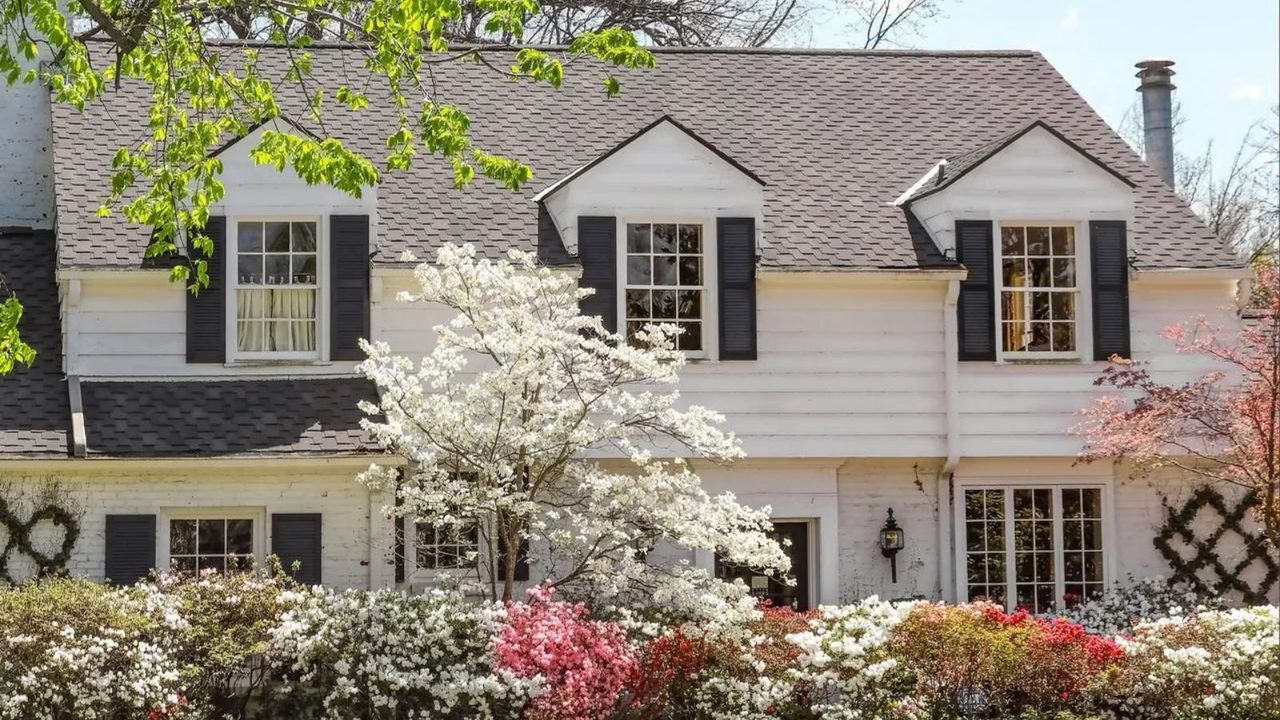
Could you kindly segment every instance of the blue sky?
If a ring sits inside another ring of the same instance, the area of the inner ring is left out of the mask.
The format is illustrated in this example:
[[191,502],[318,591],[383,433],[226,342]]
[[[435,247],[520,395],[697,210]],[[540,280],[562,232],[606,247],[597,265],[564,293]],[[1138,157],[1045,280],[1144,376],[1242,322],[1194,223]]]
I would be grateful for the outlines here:
[[[1028,48],[1041,51],[1109,123],[1116,127],[1137,95],[1134,62],[1151,57],[1166,57],[1176,61],[1175,97],[1182,101],[1186,122],[1179,136],[1181,151],[1198,154],[1210,139],[1215,139],[1218,163],[1224,163],[1252,122],[1266,118],[1280,93],[1280,3],[1276,0],[1171,0],[1164,2],[1125,0],[1090,0],[1054,2],[1043,0],[963,0],[948,2],[946,14],[925,27],[920,37],[906,38],[905,45],[929,49],[989,49]],[[849,46],[845,17],[817,23],[811,45],[819,47]]]

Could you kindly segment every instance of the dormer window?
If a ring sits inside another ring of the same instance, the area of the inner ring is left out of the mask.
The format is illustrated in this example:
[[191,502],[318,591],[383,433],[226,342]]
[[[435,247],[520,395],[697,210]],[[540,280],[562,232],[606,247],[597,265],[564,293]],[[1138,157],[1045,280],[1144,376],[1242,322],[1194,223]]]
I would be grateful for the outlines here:
[[1072,225],[1020,225],[1002,224],[1000,228],[1000,339],[1002,354],[1007,357],[1075,358],[1078,353],[1076,228]]
[[237,223],[237,253],[235,298],[236,356],[245,359],[318,359],[319,225],[316,220],[284,220],[252,221],[242,220]]
[[706,272],[704,233],[703,225],[695,223],[626,223],[625,256],[626,279],[624,293],[625,328],[628,340],[635,343],[635,334],[648,323],[674,323],[683,330],[677,338],[677,347],[696,357],[705,352]]

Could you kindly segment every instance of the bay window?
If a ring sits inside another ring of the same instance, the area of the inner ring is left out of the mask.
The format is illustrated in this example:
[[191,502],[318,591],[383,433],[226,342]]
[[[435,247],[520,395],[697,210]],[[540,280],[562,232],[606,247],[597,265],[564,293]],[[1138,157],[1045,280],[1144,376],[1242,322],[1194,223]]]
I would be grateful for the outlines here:
[[1074,605],[1099,595],[1105,587],[1104,510],[1104,489],[1099,486],[1073,485],[1038,485],[998,487],[965,487],[960,494],[958,541],[961,549],[961,600],[989,600],[1010,610],[1023,609],[1037,613]]
[[317,221],[241,221],[237,222],[235,305],[235,346],[238,357],[276,359],[318,358],[319,242]]

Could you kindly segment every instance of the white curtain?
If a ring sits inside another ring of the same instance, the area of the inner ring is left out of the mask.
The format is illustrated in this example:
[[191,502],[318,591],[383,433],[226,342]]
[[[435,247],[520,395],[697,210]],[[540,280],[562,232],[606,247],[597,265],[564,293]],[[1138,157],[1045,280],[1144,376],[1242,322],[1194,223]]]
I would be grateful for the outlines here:
[[290,289],[255,289],[237,289],[237,348],[243,352],[269,352],[278,351],[313,352],[316,348],[316,290],[312,288]]

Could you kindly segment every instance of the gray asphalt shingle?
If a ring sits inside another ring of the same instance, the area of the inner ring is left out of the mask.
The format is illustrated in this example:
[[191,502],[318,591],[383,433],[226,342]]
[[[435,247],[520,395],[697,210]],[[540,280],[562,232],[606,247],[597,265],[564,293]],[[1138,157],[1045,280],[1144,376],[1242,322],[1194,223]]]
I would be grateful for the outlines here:
[[159,382],[117,381],[84,382],[81,386],[89,456],[208,456],[231,455],[340,454],[374,451],[378,449],[359,424],[363,415],[357,406],[360,400],[377,401],[373,384],[360,378],[307,379]]
[[[762,267],[807,270],[920,267],[922,252],[905,214],[890,203],[941,158],[963,156],[1041,119],[1136,185],[1136,214],[1129,240],[1139,267],[1238,267],[1240,263],[1038,52],[1019,51],[967,52],[661,49],[656,70],[622,73],[623,95],[608,100],[598,82],[604,70],[584,61],[571,66],[561,90],[504,80],[479,64],[450,64],[435,68],[440,97],[469,112],[478,144],[531,163],[537,176],[525,191],[515,194],[482,181],[462,192],[451,189],[451,170],[437,159],[420,155],[411,171],[387,174],[378,190],[381,237],[374,262],[394,265],[404,249],[426,257],[443,241],[472,241],[493,257],[513,246],[532,251],[538,243],[539,214],[530,197],[666,113],[756,173],[766,182]],[[147,94],[127,85],[81,113],[60,104],[53,110],[61,265],[128,268],[140,265],[147,232],[118,218],[99,219],[95,211],[107,191],[111,157],[117,146],[145,130]],[[374,92],[371,109],[355,113],[331,106],[327,131],[363,152],[379,154],[393,121],[385,97]],[[319,47],[312,49],[315,87],[362,84],[359,55],[348,48]],[[270,72],[281,72],[283,50],[261,48],[261,65]],[[493,62],[505,65],[510,57],[497,51]]]
[[51,232],[0,229],[0,300],[12,292],[18,296],[25,309],[19,328],[22,338],[37,350],[36,360],[30,368],[19,366],[9,375],[0,376],[0,457],[41,457],[66,455],[68,451],[70,418],[68,388],[61,369],[62,352],[58,292],[55,276],[55,242]]

